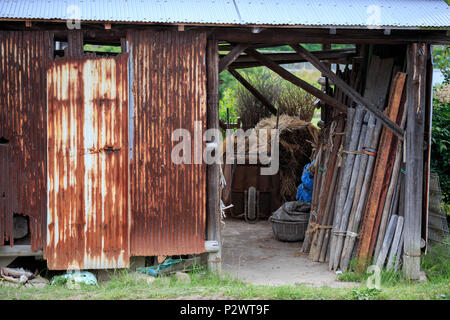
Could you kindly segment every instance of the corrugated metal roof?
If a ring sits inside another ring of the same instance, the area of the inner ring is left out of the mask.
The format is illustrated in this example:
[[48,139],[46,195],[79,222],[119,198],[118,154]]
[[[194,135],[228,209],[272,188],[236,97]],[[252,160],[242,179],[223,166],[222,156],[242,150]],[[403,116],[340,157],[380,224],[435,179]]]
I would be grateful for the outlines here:
[[308,0],[297,1],[293,0],[281,0],[277,1],[269,0],[235,0],[244,24],[299,25],[324,26],[377,26],[410,27],[443,27],[450,26],[450,7],[442,0],[435,1],[431,0]]
[[0,18],[25,19],[65,20],[71,17],[76,13],[71,6],[79,7],[82,21],[159,23],[231,24],[258,25],[341,26],[364,27],[370,26],[415,28],[430,27],[450,27],[450,7],[442,0],[259,0],[103,0],[1,0],[0,5]]
[[109,0],[0,0],[0,18],[64,20],[75,17],[76,12],[74,6],[79,7],[80,21],[136,22],[151,23],[190,23],[213,24],[236,24],[240,23],[234,4],[232,0]]

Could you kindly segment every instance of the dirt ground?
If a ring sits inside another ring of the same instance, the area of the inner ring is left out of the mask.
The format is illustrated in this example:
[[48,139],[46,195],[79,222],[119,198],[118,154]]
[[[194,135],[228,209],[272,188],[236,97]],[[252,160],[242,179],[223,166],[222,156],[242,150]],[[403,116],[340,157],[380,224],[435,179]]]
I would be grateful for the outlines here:
[[301,242],[282,242],[277,240],[273,233],[271,225],[267,220],[259,221],[255,224],[248,224],[244,220],[232,219],[226,219],[223,235],[224,239],[222,253],[223,260],[222,265],[223,271],[245,282],[260,285],[285,285],[302,284],[314,286],[341,287],[353,287],[359,284],[338,281],[335,273],[328,270],[328,263],[313,262],[300,253]]

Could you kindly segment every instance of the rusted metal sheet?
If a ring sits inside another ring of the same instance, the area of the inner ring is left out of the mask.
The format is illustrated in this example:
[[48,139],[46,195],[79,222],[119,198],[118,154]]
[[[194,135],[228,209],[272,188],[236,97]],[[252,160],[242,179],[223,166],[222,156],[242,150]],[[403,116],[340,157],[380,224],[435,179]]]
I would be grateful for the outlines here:
[[13,247],[13,214],[19,214],[29,217],[29,222],[31,238],[31,250],[36,251],[45,247],[46,213],[46,108],[46,69],[53,57],[53,36],[50,32],[32,31],[8,32],[0,31],[0,245],[4,245],[7,240]]
[[[206,208],[206,164],[185,164],[175,165],[171,160],[172,147],[179,142],[171,140],[172,131],[179,128],[187,129],[194,138],[194,121],[199,121],[204,133],[206,126],[206,33],[188,32],[159,32],[137,31],[128,33],[127,38],[131,60],[133,84],[133,121],[129,124],[134,127],[133,131],[130,174],[131,187],[131,254],[138,256],[192,254],[204,252]],[[195,159],[192,151],[190,158]]]
[[49,269],[77,269],[123,268],[129,266],[129,244],[128,171],[128,98],[127,65],[128,55],[124,54],[113,58],[67,58],[56,60],[47,73],[48,83],[48,212],[47,257]]

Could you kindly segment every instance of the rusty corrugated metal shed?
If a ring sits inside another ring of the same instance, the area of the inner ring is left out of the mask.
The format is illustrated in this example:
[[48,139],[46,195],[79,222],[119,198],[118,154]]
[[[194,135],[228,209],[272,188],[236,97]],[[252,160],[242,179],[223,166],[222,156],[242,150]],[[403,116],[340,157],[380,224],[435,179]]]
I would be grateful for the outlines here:
[[29,216],[31,239],[31,247],[33,251],[45,247],[46,213],[46,107],[46,69],[53,57],[53,36],[48,32],[33,31],[19,32],[0,32],[0,137],[2,141],[0,145],[0,245],[4,245],[6,239],[13,245],[13,213]]
[[332,26],[365,28],[370,25],[395,28],[420,28],[425,27],[446,28],[450,26],[450,9],[444,0],[332,0],[328,1],[298,0],[252,0],[226,0],[222,1],[210,0],[126,0],[74,0],[70,1],[50,0],[3,0],[0,4],[0,19],[25,19],[58,20],[65,21],[74,17],[79,14],[81,21],[159,23],[174,23],[224,25],[270,25],[315,26],[327,27]]
[[49,269],[86,269],[121,268],[129,266],[129,246],[128,169],[128,91],[127,72],[128,54],[123,54],[113,58],[67,58],[56,60],[47,73],[48,81],[48,210],[47,257]]
[[206,34],[191,32],[151,32],[138,31],[127,34],[131,64],[133,87],[130,109],[134,110],[129,124],[133,126],[131,162],[131,254],[139,256],[191,254],[204,252],[206,208],[206,164],[174,164],[171,160],[172,147],[179,142],[171,140],[172,132],[179,128],[187,129],[194,138],[194,122],[199,120],[201,129],[206,130]]

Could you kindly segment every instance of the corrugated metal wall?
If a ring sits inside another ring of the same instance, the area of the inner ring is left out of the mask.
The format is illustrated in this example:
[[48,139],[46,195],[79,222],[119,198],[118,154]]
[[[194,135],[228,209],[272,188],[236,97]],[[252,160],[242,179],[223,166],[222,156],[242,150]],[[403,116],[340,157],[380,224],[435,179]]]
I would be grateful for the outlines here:
[[4,138],[0,144],[0,245],[4,245],[6,239],[13,245],[13,213],[27,215],[30,220],[31,246],[33,251],[45,247],[46,213],[46,81],[46,69],[53,57],[53,36],[48,32],[33,31],[17,32],[6,32],[0,31],[0,138]]
[[113,58],[68,58],[56,60],[48,72],[48,207],[47,261],[50,269],[79,269],[120,268],[129,267],[129,249],[128,166],[128,94],[127,71],[128,55],[124,54]]
[[174,165],[171,160],[172,147],[179,142],[171,142],[172,132],[179,127],[189,130],[193,138],[195,120],[201,121],[202,129],[206,130],[206,34],[190,32],[157,32],[133,31],[127,35],[133,80],[132,97],[130,107],[133,112],[130,123],[133,127],[130,143],[133,149],[131,153],[131,218],[132,222],[130,234],[131,254],[139,256],[191,254],[204,252],[206,208],[206,164],[188,164]]

